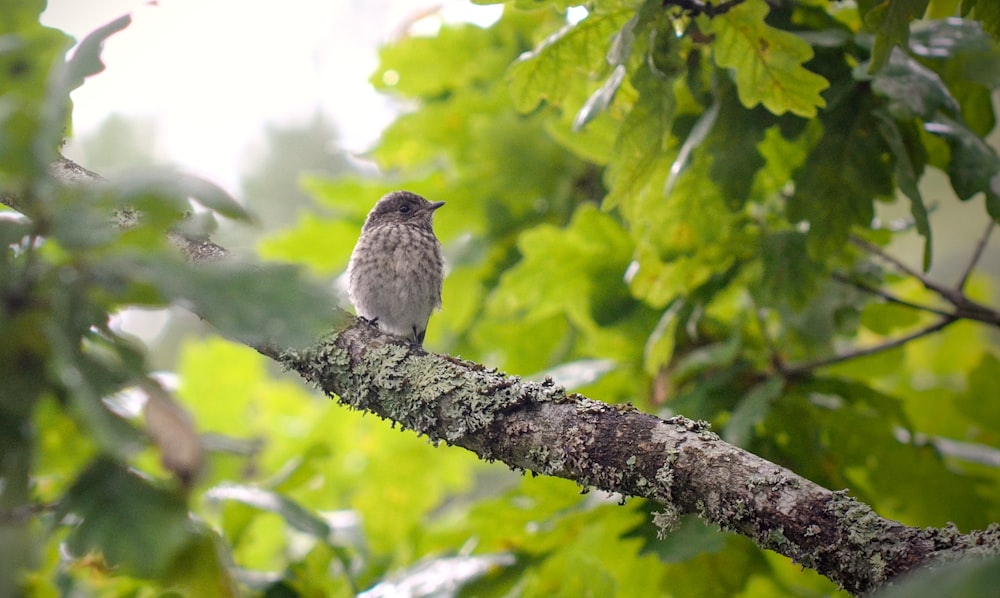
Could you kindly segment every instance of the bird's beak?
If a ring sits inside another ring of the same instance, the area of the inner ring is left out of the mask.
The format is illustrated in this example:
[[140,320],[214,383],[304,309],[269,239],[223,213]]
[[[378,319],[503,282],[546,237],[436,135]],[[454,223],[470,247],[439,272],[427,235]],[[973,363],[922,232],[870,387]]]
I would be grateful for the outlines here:
[[435,202],[431,202],[427,209],[432,212],[445,205],[445,201],[439,201]]

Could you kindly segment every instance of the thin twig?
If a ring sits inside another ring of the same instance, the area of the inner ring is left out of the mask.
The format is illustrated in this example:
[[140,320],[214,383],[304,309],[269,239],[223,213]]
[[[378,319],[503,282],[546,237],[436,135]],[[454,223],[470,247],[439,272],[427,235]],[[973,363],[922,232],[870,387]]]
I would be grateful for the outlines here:
[[[952,316],[959,318],[970,319],[1000,327],[1000,312],[967,297],[960,288],[949,288],[929,278],[922,273],[911,268],[896,258],[882,250],[882,248],[856,236],[851,236],[850,241],[854,244],[888,262],[902,273],[913,277],[922,283],[924,287],[936,293],[943,299],[952,304],[956,309]],[[984,244],[982,238],[980,243]],[[976,257],[976,262],[980,258]]]
[[956,290],[963,291],[968,279],[984,252],[987,245],[995,223],[991,220],[988,224],[987,228],[981,237],[962,275],[956,285]]
[[944,317],[954,317],[954,314],[929,306],[908,301],[880,288],[871,286],[861,281],[853,279],[841,274],[833,273],[831,277],[839,282],[853,286],[860,290],[877,296],[889,302],[917,310],[935,314]]
[[54,510],[57,505],[56,503],[46,504],[31,503],[6,509],[0,510],[0,524],[7,525],[18,525],[23,524],[33,519],[38,515],[42,513]]
[[915,278],[921,282],[925,287],[937,293],[950,302],[956,304],[961,301],[961,293],[946,287],[932,280],[922,273],[908,266],[893,256],[884,251],[881,247],[859,237],[851,235],[850,241],[854,244],[888,262],[902,273]]
[[780,373],[789,378],[799,377],[807,374],[816,369],[828,366],[858,358],[872,355],[893,349],[920,338],[938,332],[961,318],[947,315],[935,323],[905,336],[874,346],[856,349],[824,359],[784,368]]

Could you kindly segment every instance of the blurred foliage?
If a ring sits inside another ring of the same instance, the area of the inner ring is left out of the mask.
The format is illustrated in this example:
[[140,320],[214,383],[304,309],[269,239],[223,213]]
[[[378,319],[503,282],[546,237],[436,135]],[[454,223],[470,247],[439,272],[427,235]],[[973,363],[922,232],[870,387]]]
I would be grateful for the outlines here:
[[[431,318],[427,346],[526,376],[550,375],[593,398],[709,420],[725,438],[832,489],[847,488],[881,514],[915,526],[983,527],[1000,519],[1000,352],[988,326],[965,320],[883,351],[830,361],[919,332],[939,316],[882,297],[948,310],[948,302],[878,255],[894,240],[920,236],[923,253],[901,258],[926,270],[942,250],[932,234],[948,216],[948,204],[968,201],[981,207],[966,225],[969,255],[987,224],[1000,216],[997,152],[985,136],[996,126],[992,98],[1000,84],[999,14],[988,0],[744,2],[717,16],[697,15],[655,0],[596,0],[582,13],[570,1],[519,1],[491,26],[444,25],[434,37],[404,36],[384,48],[371,83],[407,106],[369,155],[389,175],[383,179],[309,177],[304,186],[329,217],[304,212],[296,225],[261,242],[267,259],[303,263],[325,276],[342,272],[368,209],[384,192],[403,187],[448,204],[435,218],[449,264],[442,311]],[[142,345],[116,331],[108,318],[124,306],[192,305],[228,336],[248,340],[307,330],[319,298],[288,268],[207,270],[182,263],[162,234],[184,222],[189,195],[226,217],[244,218],[241,208],[204,181],[148,175],[88,189],[59,186],[46,175],[68,121],[68,91],[98,69],[100,41],[125,22],[102,29],[65,64],[66,36],[36,24],[41,3],[0,1],[0,192],[20,200],[0,221],[0,482],[0,592],[225,595],[247,590],[269,596],[366,595],[685,596],[811,596],[837,593],[831,582],[745,540],[687,518],[667,540],[657,540],[651,503],[581,492],[572,482],[521,475],[453,448],[436,447],[374,418],[344,411],[289,380],[270,376],[266,359],[245,346],[216,338],[188,340],[178,357],[176,388],[149,375]],[[989,568],[948,569],[924,587],[984,587]],[[974,274],[962,290],[978,302],[996,303],[989,279]],[[130,228],[112,227],[109,214],[139,208],[144,216]],[[887,222],[877,216],[897,201],[907,206],[909,220]],[[927,189],[925,174],[942,172],[954,193]]]

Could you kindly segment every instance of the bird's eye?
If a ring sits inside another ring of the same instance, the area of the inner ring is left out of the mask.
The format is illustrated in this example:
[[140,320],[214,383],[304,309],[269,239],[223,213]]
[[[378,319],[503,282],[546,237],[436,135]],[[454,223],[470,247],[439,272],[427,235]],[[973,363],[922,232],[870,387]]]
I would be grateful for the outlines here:
[[410,211],[410,206],[406,204],[399,206],[399,212],[405,214],[409,213]]

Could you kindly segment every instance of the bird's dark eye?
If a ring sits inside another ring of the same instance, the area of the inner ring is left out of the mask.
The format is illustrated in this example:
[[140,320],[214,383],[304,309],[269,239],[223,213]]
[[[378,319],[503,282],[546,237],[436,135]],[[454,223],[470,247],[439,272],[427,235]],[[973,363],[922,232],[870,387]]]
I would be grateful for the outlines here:
[[410,207],[408,204],[404,204],[399,207],[399,212],[405,214],[409,213],[410,211]]

